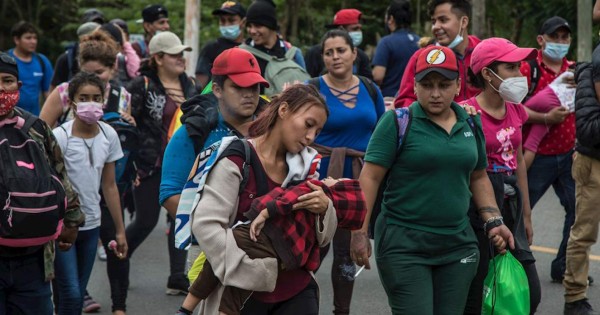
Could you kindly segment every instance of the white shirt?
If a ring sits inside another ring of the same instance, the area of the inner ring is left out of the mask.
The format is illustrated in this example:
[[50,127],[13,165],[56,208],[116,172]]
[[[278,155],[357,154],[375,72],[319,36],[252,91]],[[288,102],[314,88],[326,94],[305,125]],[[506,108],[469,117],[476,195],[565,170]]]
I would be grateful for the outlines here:
[[[63,153],[67,173],[74,189],[78,193],[80,202],[81,209],[86,215],[85,226],[78,230],[88,230],[99,227],[101,222],[100,195],[102,172],[106,163],[114,162],[124,156],[123,154],[118,136],[115,130],[109,125],[103,122],[98,122],[100,129],[98,133],[94,138],[86,139],[72,136],[72,129],[74,121],[72,120],[54,129],[53,132]],[[90,157],[90,153],[93,164],[91,164]]]

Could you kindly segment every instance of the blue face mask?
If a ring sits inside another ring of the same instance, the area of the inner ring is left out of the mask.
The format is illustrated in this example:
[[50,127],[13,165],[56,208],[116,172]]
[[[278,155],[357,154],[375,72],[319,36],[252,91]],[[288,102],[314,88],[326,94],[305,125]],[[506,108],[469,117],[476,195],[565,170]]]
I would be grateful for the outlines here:
[[448,48],[453,49],[457,46],[462,43],[464,39],[461,33],[462,33],[462,27],[459,26],[459,30],[457,35],[453,41],[448,45]]
[[238,38],[241,32],[240,27],[240,26],[236,24],[237,25],[221,26],[219,28],[220,32],[222,36],[222,37],[233,40],[234,39]]
[[549,58],[555,60],[560,60],[566,56],[569,50],[570,46],[570,44],[565,44],[549,42],[546,42],[546,46],[543,51],[543,54],[547,56]]
[[348,32],[348,33],[352,40],[354,46],[356,47],[360,45],[362,43],[363,39],[363,35],[362,31],[355,31],[353,32]]

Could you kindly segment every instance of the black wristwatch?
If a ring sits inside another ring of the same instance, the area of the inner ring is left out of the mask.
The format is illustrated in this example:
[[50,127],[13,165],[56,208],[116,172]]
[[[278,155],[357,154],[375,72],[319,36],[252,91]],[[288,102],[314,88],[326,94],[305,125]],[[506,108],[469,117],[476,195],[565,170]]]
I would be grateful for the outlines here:
[[483,227],[484,231],[486,234],[487,236],[488,231],[494,228],[499,226],[504,225],[503,218],[502,216],[497,216],[489,219],[485,222]]

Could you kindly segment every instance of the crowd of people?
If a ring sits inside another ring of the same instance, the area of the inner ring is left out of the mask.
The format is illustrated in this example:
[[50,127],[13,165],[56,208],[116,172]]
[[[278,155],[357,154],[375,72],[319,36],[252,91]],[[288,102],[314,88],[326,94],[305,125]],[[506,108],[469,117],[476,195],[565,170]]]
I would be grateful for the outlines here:
[[[278,34],[277,8],[271,0],[255,0],[246,8],[241,2],[227,1],[212,11],[222,36],[201,46],[194,77],[187,76],[184,52],[193,50],[170,30],[168,9],[157,3],[142,10],[143,40],[130,42],[127,22],[117,18],[109,20],[97,9],[85,10],[77,30],[78,42],[68,46],[53,64],[37,50],[37,26],[22,20],[10,30],[15,47],[0,53],[0,193],[5,205],[0,213],[0,315],[27,314],[60,315],[96,312],[101,308],[87,290],[96,257],[105,260],[113,315],[126,315],[131,257],[156,226],[165,208],[169,226],[167,244],[169,271],[165,294],[186,296],[176,314],[319,314],[319,287],[314,276],[332,246],[333,260],[331,274],[334,314],[349,314],[357,266],[370,269],[373,255],[392,314],[482,314],[485,276],[493,259],[510,251],[523,268],[529,289],[529,313],[534,315],[543,296],[533,251],[532,209],[551,185],[565,211],[562,240],[548,276],[565,287],[564,314],[596,314],[585,294],[594,279],[589,276],[589,249],[597,240],[600,217],[594,210],[600,202],[600,48],[595,48],[591,64],[567,60],[573,28],[562,16],[548,17],[539,28],[536,48],[521,48],[504,38],[469,35],[471,4],[469,0],[431,0],[427,3],[432,33],[417,35],[409,28],[413,19],[409,0],[391,0],[384,17],[385,32],[371,57],[362,48],[362,11],[343,7],[332,18],[319,43],[303,51]],[[600,1],[596,1],[594,17],[600,20]]]

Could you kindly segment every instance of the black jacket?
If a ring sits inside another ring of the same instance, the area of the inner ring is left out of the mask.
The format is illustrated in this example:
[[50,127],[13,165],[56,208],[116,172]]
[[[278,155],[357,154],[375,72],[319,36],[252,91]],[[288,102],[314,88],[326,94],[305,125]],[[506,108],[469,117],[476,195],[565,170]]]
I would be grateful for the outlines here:
[[[140,72],[141,75],[132,80],[126,88],[131,94],[131,114],[135,118],[139,132],[140,146],[135,160],[138,174],[142,178],[153,174],[156,169],[160,164],[164,149],[166,145],[168,130],[163,129],[163,113],[165,105],[166,93],[164,88],[156,73],[148,68],[143,68]],[[184,72],[179,78],[185,98],[188,99],[197,93],[195,83]]]
[[588,63],[579,63],[576,69],[575,78],[577,83],[577,87],[575,101],[576,127],[576,138],[577,140],[575,148],[577,152],[594,158],[600,160],[600,103],[595,92],[592,74],[592,64]]

